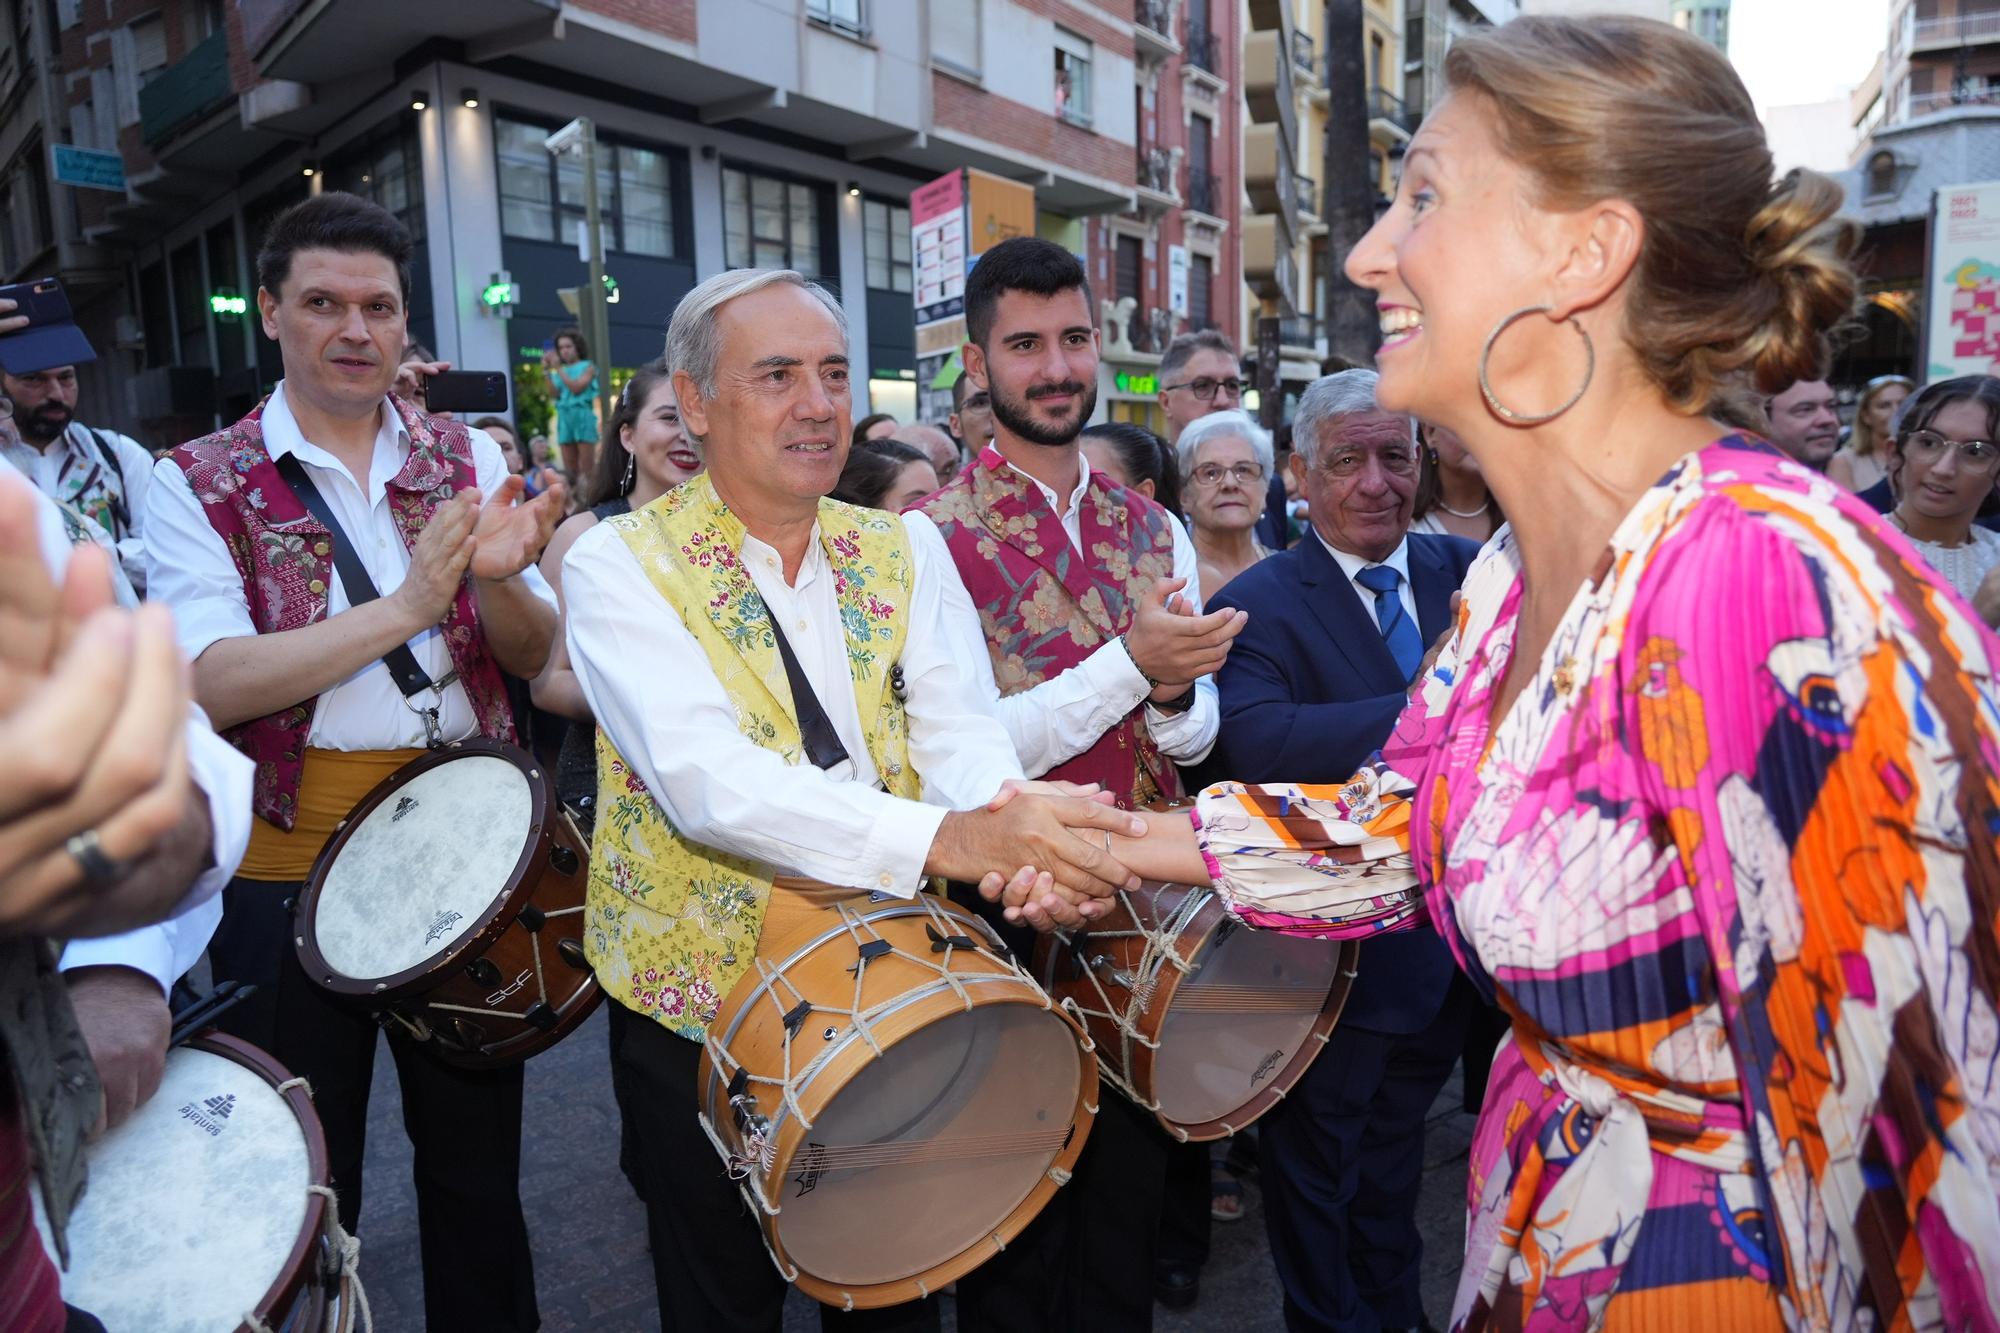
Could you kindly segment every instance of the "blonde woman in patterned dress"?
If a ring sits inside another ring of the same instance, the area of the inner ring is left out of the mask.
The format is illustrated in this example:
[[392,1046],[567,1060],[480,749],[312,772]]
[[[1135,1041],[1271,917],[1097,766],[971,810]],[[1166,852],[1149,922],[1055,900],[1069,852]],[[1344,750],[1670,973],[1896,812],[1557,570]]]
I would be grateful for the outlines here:
[[[1451,1322],[1460,1330],[2000,1329],[2000,696],[1992,676],[1997,644],[1895,528],[1840,487],[1715,420],[1744,395],[1822,374],[1826,331],[1849,313],[1855,290],[1839,188],[1810,172],[1777,180],[1750,97],[1717,51],[1662,23],[1534,17],[1457,40],[1445,62],[1449,93],[1411,142],[1395,203],[1345,262],[1348,274],[1379,297],[1381,403],[1457,432],[1512,521],[1469,573],[1457,624],[1374,766],[1339,787],[1218,785],[1137,840],[1109,840],[1122,863],[1151,878],[1211,882],[1248,922],[1305,934],[1350,933],[1409,914],[1393,907],[1412,883],[1471,979],[1511,1016],[1471,1150],[1467,1251]],[[1031,921],[1069,906],[1025,874],[982,886]]]

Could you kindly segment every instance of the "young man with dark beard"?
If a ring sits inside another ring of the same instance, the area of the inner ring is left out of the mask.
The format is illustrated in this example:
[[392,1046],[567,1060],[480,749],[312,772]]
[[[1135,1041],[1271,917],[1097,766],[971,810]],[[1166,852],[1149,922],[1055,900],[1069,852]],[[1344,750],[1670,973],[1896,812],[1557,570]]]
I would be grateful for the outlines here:
[[[1047,240],[1010,239],[983,256],[966,283],[967,387],[989,394],[995,438],[960,475],[906,517],[914,546],[948,554],[964,586],[946,588],[947,614],[966,660],[989,660],[996,707],[1029,776],[1100,785],[1125,809],[1183,795],[1175,765],[1198,762],[1212,747],[1219,713],[1212,677],[1246,618],[1241,612],[1202,616],[1195,552],[1179,521],[1154,502],[1091,470],[1077,442],[1095,407],[1099,347],[1085,271],[1073,255]],[[1150,1328],[1155,1244],[1167,1142],[1149,1116],[1116,1094],[1106,1096],[1075,1176],[1031,1228],[1002,1254],[959,1282],[959,1327],[967,1333],[1052,1329],[1128,1330]]]

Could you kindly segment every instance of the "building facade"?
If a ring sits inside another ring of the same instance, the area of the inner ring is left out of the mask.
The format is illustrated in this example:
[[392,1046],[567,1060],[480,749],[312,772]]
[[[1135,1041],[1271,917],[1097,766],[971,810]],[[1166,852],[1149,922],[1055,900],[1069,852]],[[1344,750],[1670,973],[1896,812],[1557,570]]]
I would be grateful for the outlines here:
[[2000,104],[2000,0],[1892,0],[1884,76],[1882,118],[1885,124],[1900,124],[1943,110],[1970,105]]
[[[599,362],[626,371],[660,354],[666,316],[695,282],[731,266],[794,266],[833,287],[851,324],[857,411],[912,416],[917,402],[908,200],[914,187],[963,165],[1034,185],[1038,231],[1091,259],[1099,289],[1114,288],[1115,233],[1099,216],[1144,227],[1155,250],[1206,245],[1213,274],[1232,271],[1235,261],[1234,121],[1217,110],[1201,190],[1186,181],[1191,140],[1174,132],[1181,208],[1148,214],[1138,186],[1161,129],[1227,101],[1228,85],[1189,56],[1190,8],[1176,34],[1178,64],[1128,0],[443,0],[419,7],[388,0],[0,0],[31,41],[48,41],[54,103],[34,145],[6,123],[22,163],[58,144],[115,153],[124,165],[121,189],[55,188],[34,256],[3,255],[6,274],[48,271],[59,247],[64,271],[100,273],[105,293],[87,326],[122,397],[98,415],[159,446],[246,410],[279,374],[275,347],[258,330],[253,305],[255,244],[276,212],[320,189],[352,189],[397,212],[417,238],[411,335],[462,369],[514,368],[519,404],[534,427],[541,348],[573,317],[559,293],[584,283],[582,166],[545,148],[549,133],[580,115],[594,122],[606,272],[618,290]],[[1231,49],[1225,23],[1201,28],[1201,54]],[[499,278],[511,279],[511,305],[485,299]],[[1210,296],[1209,319],[1234,319],[1227,297]],[[1145,308],[1162,303],[1157,258]],[[9,187],[33,191],[37,173],[23,170]]]

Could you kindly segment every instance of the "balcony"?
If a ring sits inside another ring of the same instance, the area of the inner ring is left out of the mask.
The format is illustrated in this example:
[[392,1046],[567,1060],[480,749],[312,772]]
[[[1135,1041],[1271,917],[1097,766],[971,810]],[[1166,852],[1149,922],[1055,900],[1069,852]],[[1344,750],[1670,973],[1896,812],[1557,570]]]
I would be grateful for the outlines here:
[[1283,57],[1282,35],[1274,30],[1247,33],[1244,43],[1242,76],[1246,102],[1253,122],[1275,123],[1287,139],[1296,140],[1296,103],[1292,64]]
[[1292,0],[1248,0],[1249,29],[1253,31],[1277,30],[1289,25],[1291,4]]
[[1318,323],[1314,315],[1304,314],[1280,320],[1280,346],[1315,352],[1318,338]]
[[1370,89],[1368,97],[1370,137],[1383,146],[1394,148],[1409,143],[1417,124],[1417,118],[1410,113],[1402,99],[1380,87]]
[[1212,172],[1200,172],[1190,169],[1187,173],[1187,188],[1184,195],[1186,208],[1190,211],[1203,214],[1220,222],[1225,219],[1224,200],[1220,178]]
[[1933,92],[1910,94],[1907,118],[1912,119],[1934,113],[1961,108],[2000,108],[2000,86],[1969,86],[1962,88]]
[[1314,177],[1294,172],[1292,193],[1297,214],[1302,220],[1319,221],[1321,207],[1318,184]]
[[1242,228],[1242,258],[1245,281],[1261,299],[1276,302],[1281,317],[1296,311],[1298,290],[1296,264],[1292,248],[1284,239],[1273,216],[1261,215],[1246,219]]
[[1944,49],[2000,42],[2000,10],[1985,10],[1946,17],[1915,20],[1911,50],[1918,51]]
[[1296,209],[1295,190],[1295,161],[1290,142],[1283,138],[1277,125],[1253,124],[1245,128],[1242,169],[1245,191],[1251,205],[1258,213],[1282,215],[1287,235],[1291,232]]
[[1163,61],[1181,52],[1181,47],[1173,37],[1176,0],[1136,0],[1134,11],[1134,32],[1135,54],[1141,63]]
[[1219,36],[1204,24],[1190,19],[1187,25],[1184,56],[1187,63],[1204,72],[1220,77],[1222,73]]
[[1135,188],[1139,212],[1152,217],[1181,204],[1181,199],[1177,187],[1179,150],[1156,147],[1139,150]]
[[158,145],[233,100],[226,28],[221,28],[193,48],[179,61],[164,70],[138,90],[141,135],[148,146]]
[[1308,83],[1317,84],[1323,81],[1316,61],[1316,48],[1311,34],[1303,31],[1294,31],[1292,35],[1291,52],[1293,66]]

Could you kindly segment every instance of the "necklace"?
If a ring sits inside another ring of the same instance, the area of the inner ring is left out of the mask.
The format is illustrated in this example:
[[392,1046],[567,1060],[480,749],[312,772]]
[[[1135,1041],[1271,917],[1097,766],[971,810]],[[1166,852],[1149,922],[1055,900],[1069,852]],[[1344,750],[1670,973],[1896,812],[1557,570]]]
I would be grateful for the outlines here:
[[1451,506],[1440,498],[1437,503],[1439,508],[1450,515],[1464,519],[1474,519],[1486,514],[1490,507],[1491,501],[1490,497],[1476,508],[1469,511],[1460,510]]

